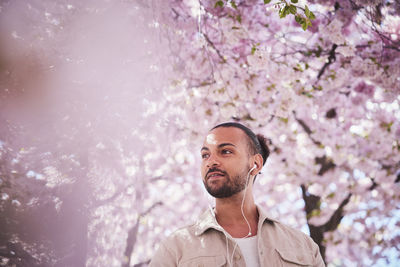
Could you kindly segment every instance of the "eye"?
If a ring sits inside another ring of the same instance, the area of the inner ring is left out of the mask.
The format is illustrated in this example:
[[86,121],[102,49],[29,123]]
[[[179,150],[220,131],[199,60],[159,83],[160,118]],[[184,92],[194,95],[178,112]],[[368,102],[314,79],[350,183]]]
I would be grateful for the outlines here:
[[221,152],[223,153],[221,154],[232,154],[232,151],[227,149],[223,149]]
[[209,157],[209,155],[210,154],[204,153],[201,155],[202,159],[205,159]]

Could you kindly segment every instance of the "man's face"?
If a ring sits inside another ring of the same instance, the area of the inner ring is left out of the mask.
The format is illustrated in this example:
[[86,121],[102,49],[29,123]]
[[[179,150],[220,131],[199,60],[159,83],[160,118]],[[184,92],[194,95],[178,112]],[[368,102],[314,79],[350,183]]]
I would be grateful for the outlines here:
[[250,169],[250,157],[248,151],[247,135],[242,130],[234,127],[219,127],[209,132],[204,141],[201,151],[202,160],[201,173],[205,187],[210,194],[211,195],[217,198],[227,198],[245,189],[248,172]]

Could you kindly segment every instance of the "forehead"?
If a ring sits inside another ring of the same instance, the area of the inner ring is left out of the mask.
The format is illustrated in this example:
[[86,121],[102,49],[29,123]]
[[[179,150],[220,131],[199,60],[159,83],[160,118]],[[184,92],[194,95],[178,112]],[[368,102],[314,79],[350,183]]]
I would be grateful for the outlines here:
[[241,129],[233,127],[220,127],[210,131],[205,138],[203,144],[203,146],[207,147],[224,143],[230,143],[234,145],[239,147],[243,145],[246,145],[246,135]]

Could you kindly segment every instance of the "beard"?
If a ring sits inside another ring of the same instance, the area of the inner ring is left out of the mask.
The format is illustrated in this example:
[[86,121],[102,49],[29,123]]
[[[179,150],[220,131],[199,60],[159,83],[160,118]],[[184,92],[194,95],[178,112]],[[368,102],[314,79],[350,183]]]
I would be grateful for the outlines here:
[[[231,177],[225,172],[221,171],[223,174],[224,172],[224,177],[222,181],[221,181],[216,185],[210,185],[207,180],[206,177],[203,181],[205,187],[208,193],[212,196],[216,198],[227,198],[232,196],[244,190],[246,186],[247,181],[247,177],[248,171],[244,170],[241,174],[237,174]],[[219,183],[223,183],[220,186]]]

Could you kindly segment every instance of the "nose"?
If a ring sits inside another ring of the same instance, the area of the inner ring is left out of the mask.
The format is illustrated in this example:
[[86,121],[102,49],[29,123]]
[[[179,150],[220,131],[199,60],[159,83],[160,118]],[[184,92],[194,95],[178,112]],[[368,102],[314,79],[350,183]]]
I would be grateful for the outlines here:
[[206,165],[208,168],[215,167],[220,165],[219,159],[215,156],[214,155],[210,155],[206,163]]

